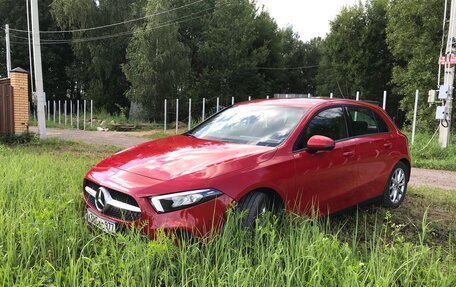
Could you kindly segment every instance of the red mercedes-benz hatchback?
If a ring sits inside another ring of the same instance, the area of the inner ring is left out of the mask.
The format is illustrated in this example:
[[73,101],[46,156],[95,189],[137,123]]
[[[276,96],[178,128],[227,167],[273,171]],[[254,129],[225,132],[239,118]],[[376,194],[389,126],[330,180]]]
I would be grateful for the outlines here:
[[222,226],[228,207],[237,202],[236,210],[245,212],[244,224],[252,225],[259,213],[279,207],[294,212],[304,214],[317,210],[322,215],[336,212],[370,199],[379,198],[389,208],[397,208],[404,199],[411,168],[406,136],[401,133],[381,108],[370,104],[348,100],[310,99],[288,99],[284,100],[263,100],[237,104],[218,113],[187,133],[145,143],[120,152],[102,161],[88,172],[84,181],[84,196],[87,207],[87,221],[109,233],[114,233],[133,223],[153,239],[156,230],[181,231],[197,236],[204,236]]

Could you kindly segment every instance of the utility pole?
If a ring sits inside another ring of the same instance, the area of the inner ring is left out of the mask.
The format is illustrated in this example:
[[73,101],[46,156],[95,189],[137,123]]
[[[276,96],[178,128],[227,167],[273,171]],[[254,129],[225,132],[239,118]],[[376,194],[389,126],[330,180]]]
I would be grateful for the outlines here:
[[33,66],[32,49],[31,40],[30,20],[30,11],[29,4],[30,0],[26,0],[27,18],[27,28],[28,34],[27,34],[29,50],[30,76],[31,90],[33,96],[34,93],[34,77]]
[[5,26],[5,31],[6,49],[6,55],[7,73],[7,74],[8,79],[10,74],[11,68],[11,58],[10,39],[9,26],[7,23]]
[[[441,121],[439,133],[439,142],[442,148],[448,148],[450,141],[451,120],[452,114],[453,97],[454,87],[454,80],[455,66],[451,64],[445,63],[445,77],[444,84],[448,89],[448,94],[446,100],[443,100],[445,108],[445,119]],[[452,0],[451,3],[450,21],[448,35],[446,51],[446,59],[451,62],[451,59],[456,51],[453,46],[456,39],[456,1]]]
[[41,54],[40,37],[38,5],[38,0],[31,0],[32,29],[33,47],[34,60],[35,72],[35,84],[37,100],[37,105],[38,127],[40,139],[45,139],[46,137],[45,107],[45,96],[44,92],[42,71]]

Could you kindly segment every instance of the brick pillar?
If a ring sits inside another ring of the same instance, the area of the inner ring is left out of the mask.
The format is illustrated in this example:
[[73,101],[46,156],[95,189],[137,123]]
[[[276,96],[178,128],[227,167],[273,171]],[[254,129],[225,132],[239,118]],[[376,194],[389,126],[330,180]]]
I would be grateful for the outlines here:
[[28,97],[29,93],[28,88],[28,72],[20,68],[14,68],[10,73],[10,82],[13,89],[13,95],[14,117],[13,121],[14,123],[14,131],[17,135],[28,131],[29,125],[29,104]]

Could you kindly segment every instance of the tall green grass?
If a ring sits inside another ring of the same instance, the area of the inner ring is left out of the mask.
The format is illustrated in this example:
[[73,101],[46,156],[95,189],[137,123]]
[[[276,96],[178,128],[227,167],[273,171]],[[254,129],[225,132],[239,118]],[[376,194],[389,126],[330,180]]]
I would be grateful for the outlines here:
[[389,218],[380,218],[372,223],[364,218],[374,218],[376,214],[351,215],[356,221],[349,226],[335,225],[327,220],[314,220],[291,215],[275,217],[270,215],[259,222],[254,233],[239,228],[237,216],[230,214],[224,231],[204,242],[183,242],[179,246],[164,236],[155,241],[145,240],[137,231],[114,237],[89,230],[84,223],[84,208],[81,189],[83,174],[96,162],[117,149],[56,141],[47,141],[39,144],[33,143],[27,146],[0,146],[0,286],[456,286],[456,268],[454,244],[451,238],[441,246],[429,248],[424,237],[428,236],[426,220],[416,233],[417,242],[412,243],[401,237],[398,229]]
[[[439,144],[438,139],[438,134],[432,139],[432,134],[424,133],[417,133],[415,139],[415,143],[412,145],[410,145],[410,150],[413,163],[413,166],[417,167],[433,169],[450,170],[456,171],[456,135],[452,135],[451,143],[450,147],[446,149],[442,149]],[[411,136],[408,137],[411,139]]]

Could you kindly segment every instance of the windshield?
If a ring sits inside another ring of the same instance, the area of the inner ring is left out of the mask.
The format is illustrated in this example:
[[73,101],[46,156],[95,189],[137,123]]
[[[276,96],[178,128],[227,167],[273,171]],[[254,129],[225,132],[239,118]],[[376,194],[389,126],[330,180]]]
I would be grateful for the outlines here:
[[197,127],[192,131],[192,135],[198,138],[228,142],[255,145],[270,146],[275,147],[284,141],[300,121],[307,111],[307,109],[303,108],[279,106],[251,105],[232,106]]

